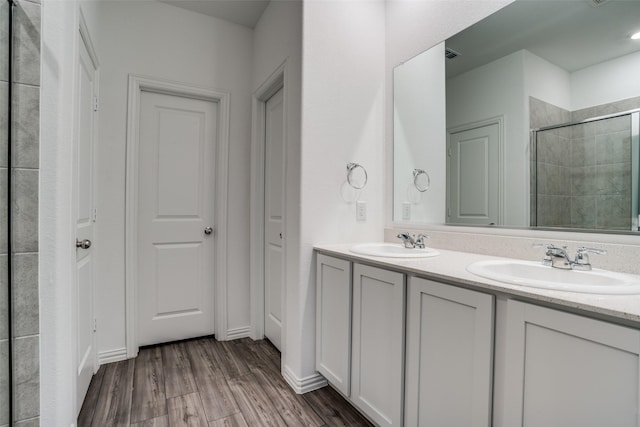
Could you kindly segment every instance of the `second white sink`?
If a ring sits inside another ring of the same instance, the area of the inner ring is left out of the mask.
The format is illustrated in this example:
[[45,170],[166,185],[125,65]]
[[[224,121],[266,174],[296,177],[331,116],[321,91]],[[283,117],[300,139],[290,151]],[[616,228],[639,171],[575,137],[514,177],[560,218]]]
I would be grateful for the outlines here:
[[422,258],[438,256],[439,252],[430,248],[405,248],[402,244],[384,243],[365,243],[361,244],[357,244],[350,248],[350,251],[362,255],[383,257],[404,258]]
[[597,269],[589,271],[565,270],[542,265],[540,262],[509,260],[488,260],[473,263],[466,267],[468,271],[479,276],[506,283],[530,287],[558,290],[581,293],[610,294],[640,294],[640,279],[634,276]]

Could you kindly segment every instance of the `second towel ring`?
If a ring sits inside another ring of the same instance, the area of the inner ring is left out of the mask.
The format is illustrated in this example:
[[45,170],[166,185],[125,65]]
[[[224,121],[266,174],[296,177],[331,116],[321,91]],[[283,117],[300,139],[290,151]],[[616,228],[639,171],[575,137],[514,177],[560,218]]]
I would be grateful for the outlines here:
[[430,176],[425,170],[417,168],[413,170],[413,177],[414,177],[413,181],[414,185],[419,192],[423,192],[427,191],[430,187]]
[[[358,190],[363,189],[366,185],[368,178],[366,170],[363,166],[357,163],[347,163],[347,181],[351,187]],[[354,172],[361,168],[363,176],[360,183]]]

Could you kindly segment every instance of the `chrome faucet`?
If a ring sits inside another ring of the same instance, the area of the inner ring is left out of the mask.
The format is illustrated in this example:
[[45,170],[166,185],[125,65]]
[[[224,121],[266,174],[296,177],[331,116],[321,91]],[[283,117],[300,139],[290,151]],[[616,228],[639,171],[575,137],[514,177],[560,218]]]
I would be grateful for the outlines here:
[[572,269],[572,263],[566,250],[566,246],[561,248],[550,244],[546,246],[545,258],[543,260],[543,265],[547,265],[555,268],[568,269]]
[[429,236],[421,234],[416,235],[412,235],[407,232],[398,233],[397,237],[401,239],[403,244],[405,248],[412,249],[417,248],[424,249],[426,245],[425,244],[424,240],[429,238]]
[[571,260],[566,250],[567,246],[559,247],[552,244],[547,244],[545,245],[533,245],[536,247],[543,247],[546,249],[545,256],[542,262],[543,265],[550,266],[554,268],[579,270],[580,271],[590,271],[592,267],[589,261],[588,253],[602,254],[606,254],[605,250],[593,248],[581,247],[577,249],[576,255],[574,260]]

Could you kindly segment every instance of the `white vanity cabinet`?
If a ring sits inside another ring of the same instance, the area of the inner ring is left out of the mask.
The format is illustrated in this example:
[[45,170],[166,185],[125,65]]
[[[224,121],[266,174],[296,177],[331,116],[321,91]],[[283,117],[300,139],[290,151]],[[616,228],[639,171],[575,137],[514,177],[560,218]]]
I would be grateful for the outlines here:
[[367,415],[379,426],[401,426],[403,415],[404,359],[404,336],[405,278],[403,274],[355,263],[353,269],[352,361],[351,388],[350,398],[354,405]]
[[317,259],[316,302],[316,368],[328,381],[376,424],[382,426],[401,426],[403,413],[405,296],[405,278],[403,274],[347,261],[318,253]]
[[321,374],[337,389],[346,396],[350,396],[351,332],[351,313],[352,281],[351,262],[318,253],[317,258],[316,303],[316,370]]
[[504,387],[503,426],[552,427],[578,426],[583,427],[622,426],[639,426],[640,331],[606,322],[521,302],[509,300],[507,306],[506,366]]
[[493,350],[494,312],[494,297],[491,295],[411,276],[408,281],[407,314],[405,426],[460,426],[489,427],[491,423]]

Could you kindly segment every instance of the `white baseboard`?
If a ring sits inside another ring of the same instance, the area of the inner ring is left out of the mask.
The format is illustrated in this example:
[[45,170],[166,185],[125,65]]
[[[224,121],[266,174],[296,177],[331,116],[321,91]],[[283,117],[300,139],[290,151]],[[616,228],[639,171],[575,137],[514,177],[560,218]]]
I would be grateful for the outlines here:
[[302,394],[322,388],[328,385],[328,383],[326,379],[318,373],[302,378],[298,378],[289,367],[285,365],[282,373],[284,378],[294,391],[298,394]]
[[242,327],[230,329],[227,330],[225,340],[231,340],[243,338],[247,337],[251,337],[251,327],[249,326],[244,326],[246,327]]
[[127,348],[122,348],[100,352],[98,354],[98,365],[102,365],[119,361],[127,359]]

